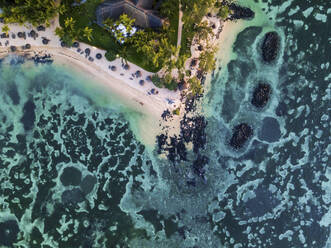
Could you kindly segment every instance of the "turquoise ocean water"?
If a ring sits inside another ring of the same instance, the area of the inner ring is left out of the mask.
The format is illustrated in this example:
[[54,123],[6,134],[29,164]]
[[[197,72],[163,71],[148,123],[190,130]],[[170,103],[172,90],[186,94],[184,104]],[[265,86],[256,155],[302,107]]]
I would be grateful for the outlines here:
[[[329,1],[276,1],[249,1],[240,2],[255,11],[256,16],[253,20],[244,22],[233,46],[233,59],[225,66],[215,71],[203,103],[203,113],[207,119],[207,145],[203,152],[210,160],[206,170],[206,180],[193,186],[182,181],[182,171],[148,150],[136,139],[131,127],[140,116],[82,75],[73,74],[71,69],[52,65],[35,65],[14,56],[6,57],[0,64],[0,247],[59,247],[63,248],[114,247],[215,247],[322,248],[331,246],[330,229],[331,222],[330,119],[330,41],[328,17],[331,7]],[[261,45],[265,32],[275,31],[281,36],[281,47],[276,61],[266,65],[261,58]],[[254,130],[253,136],[241,150],[234,150],[228,145],[232,128],[242,121],[250,124]],[[260,81],[271,85],[272,93],[269,103],[262,109],[257,110],[250,103],[253,90]]]

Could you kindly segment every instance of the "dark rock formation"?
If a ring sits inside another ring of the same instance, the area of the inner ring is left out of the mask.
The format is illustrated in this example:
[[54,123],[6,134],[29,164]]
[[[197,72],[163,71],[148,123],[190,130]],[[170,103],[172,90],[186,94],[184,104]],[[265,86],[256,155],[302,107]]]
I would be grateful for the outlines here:
[[280,127],[278,122],[277,119],[275,119],[271,117],[267,117],[263,119],[263,122],[262,127],[258,135],[259,139],[265,141],[270,142],[274,142],[278,141],[281,135]]
[[3,247],[1,246],[13,247],[13,243],[16,242],[18,233],[19,233],[19,227],[16,221],[14,220],[7,220],[9,221],[1,222],[0,225],[0,246]]
[[92,191],[94,187],[97,182],[97,178],[95,176],[91,175],[87,175],[82,181],[80,185],[81,189],[84,194],[88,194]]
[[163,120],[167,121],[168,118],[171,117],[171,114],[169,110],[170,109],[166,109],[162,114],[161,116]]
[[249,125],[245,123],[242,123],[234,127],[233,132],[233,134],[230,141],[230,144],[233,148],[238,149],[242,147],[246,142],[253,134],[253,130]]
[[62,198],[62,203],[66,205],[76,205],[76,204],[84,201],[84,197],[83,193],[80,189],[76,188],[75,189],[69,190],[64,191],[61,198]]
[[268,102],[270,98],[271,92],[271,88],[269,84],[260,83],[255,89],[253,93],[253,97],[251,101],[252,105],[253,105],[258,108],[261,108],[265,106]]
[[166,144],[167,144],[166,139],[167,141],[167,136],[165,134],[161,134],[157,136],[158,152],[160,154]]
[[74,185],[75,186],[79,185],[81,181],[81,171],[74,167],[68,167],[64,169],[60,178],[61,181],[64,186]]
[[232,4],[229,6],[232,13],[229,18],[230,20],[241,19],[253,19],[255,15],[255,14],[251,9],[244,7],[239,6],[235,4]]
[[205,166],[208,164],[209,160],[206,156],[198,154],[198,155],[197,159],[193,162],[193,170],[195,174],[203,179],[206,179],[204,178],[205,170]]
[[52,60],[51,55],[47,54],[49,55],[46,54],[42,56],[34,55],[36,56],[32,57],[32,59],[35,63],[36,64],[49,64],[53,63],[53,58]]
[[34,127],[35,117],[36,119],[35,110],[36,107],[33,100],[31,99],[24,104],[23,111],[23,117],[22,115],[21,121],[23,125],[25,130],[28,131],[30,130]]
[[276,59],[276,57],[277,57],[280,44],[280,39],[277,33],[275,32],[270,32],[265,35],[264,40],[262,46],[262,56],[264,61],[269,63]]
[[12,101],[14,105],[18,105],[20,102],[20,97],[17,87],[15,83],[11,83],[9,87],[8,94]]
[[287,112],[287,106],[284,102],[280,102],[275,111],[277,116],[282,116],[286,114]]

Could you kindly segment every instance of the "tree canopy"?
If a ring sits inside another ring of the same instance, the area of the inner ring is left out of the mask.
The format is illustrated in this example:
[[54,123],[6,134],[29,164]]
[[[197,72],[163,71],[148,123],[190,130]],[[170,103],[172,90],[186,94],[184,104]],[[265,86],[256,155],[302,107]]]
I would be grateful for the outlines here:
[[50,19],[54,18],[59,11],[60,11],[61,7],[56,1],[52,0],[16,0],[14,1],[4,1],[2,8],[3,12],[0,16],[4,18],[5,23],[16,23],[23,24],[28,22],[35,26],[42,24],[46,24],[48,27]]

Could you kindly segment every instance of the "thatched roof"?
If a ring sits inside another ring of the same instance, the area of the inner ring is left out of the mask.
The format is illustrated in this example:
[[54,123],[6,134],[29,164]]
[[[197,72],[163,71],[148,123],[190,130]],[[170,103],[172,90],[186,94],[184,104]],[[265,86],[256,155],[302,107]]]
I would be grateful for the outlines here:
[[103,26],[104,21],[109,18],[114,19],[118,19],[121,14],[125,13],[130,17],[135,19],[135,25],[139,26],[143,28],[158,28],[162,27],[162,19],[156,15],[154,11],[150,9],[152,5],[153,0],[135,0],[131,1],[125,0],[113,0],[111,1],[107,1],[99,5],[96,12],[97,20],[98,25]]

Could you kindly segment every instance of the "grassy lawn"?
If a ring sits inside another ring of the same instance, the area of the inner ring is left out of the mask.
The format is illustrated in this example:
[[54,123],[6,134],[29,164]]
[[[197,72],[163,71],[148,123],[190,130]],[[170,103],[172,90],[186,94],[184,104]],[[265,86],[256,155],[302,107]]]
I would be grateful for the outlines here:
[[[68,17],[72,17],[75,21],[75,29],[82,29],[87,26],[93,29],[92,40],[88,41],[85,37],[81,36],[77,38],[80,41],[116,54],[120,53],[121,46],[111,34],[100,26],[96,24],[96,10],[99,4],[103,2],[103,0],[89,0],[79,6],[71,7],[74,0],[64,0],[63,2],[67,7],[68,11],[64,15],[60,15],[60,25],[64,27],[64,20]],[[130,47],[126,47],[128,61],[138,65],[148,71],[156,72],[160,69],[153,66],[151,62],[146,60],[143,54],[137,53],[136,50]]]

